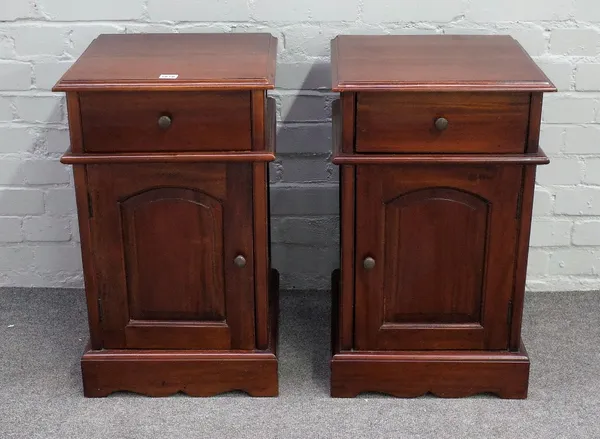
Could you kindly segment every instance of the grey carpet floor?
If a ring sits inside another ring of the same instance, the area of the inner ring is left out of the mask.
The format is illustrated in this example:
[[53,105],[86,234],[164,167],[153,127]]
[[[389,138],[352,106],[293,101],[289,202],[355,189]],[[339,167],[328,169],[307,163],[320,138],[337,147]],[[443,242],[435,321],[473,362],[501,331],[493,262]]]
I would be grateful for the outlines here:
[[562,438],[600,438],[600,293],[532,293],[527,296],[524,326],[524,339],[532,360],[529,399],[520,401],[504,400],[485,395],[461,399],[440,399],[428,396],[412,399],[401,399],[369,394],[353,399],[332,399],[328,397],[329,296],[322,292],[287,292],[281,297],[280,398],[251,398],[243,394],[229,394],[212,398],[193,398],[181,395],[164,398],[150,398],[122,393],[102,399],[83,399],[80,379],[79,360],[87,335],[83,293],[78,290],[0,289],[0,439],[15,438],[253,438]]

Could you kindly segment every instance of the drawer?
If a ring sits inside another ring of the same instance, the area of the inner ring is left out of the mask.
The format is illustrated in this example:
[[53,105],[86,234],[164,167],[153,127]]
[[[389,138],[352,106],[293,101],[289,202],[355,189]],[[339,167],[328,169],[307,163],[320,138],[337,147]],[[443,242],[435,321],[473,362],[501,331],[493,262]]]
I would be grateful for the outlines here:
[[82,122],[83,143],[85,152],[106,153],[117,152],[238,151],[251,149],[251,93],[246,91],[240,92],[89,92],[80,94],[80,103]]
[[524,153],[527,136],[530,98],[528,93],[506,93],[500,92],[486,93],[448,92],[436,93],[414,92],[369,92],[357,94],[356,115],[356,142],[355,147],[357,152],[384,153],[398,152],[421,153]]

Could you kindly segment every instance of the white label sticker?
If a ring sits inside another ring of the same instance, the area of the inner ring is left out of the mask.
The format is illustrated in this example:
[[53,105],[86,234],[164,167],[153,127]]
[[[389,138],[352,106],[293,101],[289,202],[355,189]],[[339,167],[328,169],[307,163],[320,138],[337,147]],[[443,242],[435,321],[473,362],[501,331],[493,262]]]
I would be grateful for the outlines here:
[[178,74],[160,74],[159,79],[176,79],[178,78]]

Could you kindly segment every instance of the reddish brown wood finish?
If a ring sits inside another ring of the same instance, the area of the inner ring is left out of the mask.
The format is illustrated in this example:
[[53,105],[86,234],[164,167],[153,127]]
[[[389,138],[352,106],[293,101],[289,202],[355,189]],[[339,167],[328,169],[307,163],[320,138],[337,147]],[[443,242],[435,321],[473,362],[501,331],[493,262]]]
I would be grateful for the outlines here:
[[355,220],[356,168],[353,166],[343,166],[340,171],[340,204],[341,208],[340,217],[340,221],[342,240],[345,244],[341,249],[340,261],[343,268],[341,282],[341,294],[338,308],[337,309],[340,328],[339,331],[339,347],[342,349],[352,349],[353,345],[354,331],[354,314],[355,292],[354,284],[355,244]]
[[[358,196],[356,202],[356,293],[355,348],[362,350],[439,349],[508,349],[508,310],[513,288],[512,276],[517,236],[517,200],[520,184],[521,167],[511,166],[409,166],[405,167],[372,165],[357,167],[356,189]],[[363,268],[363,260],[371,256],[377,263],[371,270]]]
[[[275,158],[275,107],[264,91],[272,86],[274,63],[273,38],[269,35],[250,35],[245,43],[237,36],[100,36],[58,84],[56,90],[67,90],[72,147],[61,160],[74,166],[90,327],[91,343],[81,362],[86,396],[104,396],[120,389],[156,396],[180,392],[201,396],[239,389],[256,396],[277,396],[277,272],[271,271],[269,258],[267,162]],[[153,72],[166,66],[180,67],[183,74],[179,81],[159,80]],[[168,113],[173,123],[163,132],[158,126],[158,116]]]
[[511,312],[512,318],[509,345],[510,350],[516,351],[520,348],[521,342],[521,328],[524,302],[529,245],[534,195],[536,167],[524,167],[522,173],[522,185],[521,204],[520,208],[522,213],[520,220],[519,229],[518,246],[516,255],[514,276],[515,280],[515,286],[512,299],[512,308]]
[[338,153],[333,157],[332,162],[339,165],[346,165],[350,164],[357,165],[361,164],[368,165],[378,164],[385,165],[397,164],[398,165],[428,165],[442,164],[451,165],[462,164],[483,165],[487,164],[502,165],[544,165],[549,163],[549,159],[540,147],[536,153],[528,154],[455,154],[448,155],[440,154],[400,154],[396,155],[386,154],[366,155],[368,154],[348,154]]
[[270,322],[271,334],[267,350],[261,352],[253,351],[144,350],[110,349],[94,350],[88,345],[82,359],[81,364],[84,386],[84,395],[88,397],[104,397],[114,392],[127,391],[152,396],[168,396],[181,392],[191,396],[210,396],[229,391],[243,391],[252,396],[278,396],[278,364],[276,356],[279,276],[276,270],[272,270],[270,277],[270,300],[271,305]]
[[[251,170],[249,164],[119,165],[89,165],[88,176],[94,211],[99,212],[91,220],[98,283],[102,291],[104,348],[171,348],[170,343],[176,343],[175,348],[198,349],[252,349],[254,345],[252,314],[247,311],[254,309],[252,214]],[[160,326],[162,345],[151,337],[149,326]],[[239,254],[246,258],[246,266],[241,269],[233,261]],[[130,324],[140,320],[146,322],[140,330]],[[112,183],[108,186],[102,183],[107,180]],[[144,337],[134,334],[141,331]]]
[[[535,170],[535,165],[548,163],[548,159],[538,147],[542,92],[555,89],[516,42],[508,37],[345,37],[335,39],[332,48],[334,89],[341,91],[340,104],[333,105],[334,163],[341,165],[341,271],[333,274],[332,396],[351,397],[370,390],[408,398],[428,393],[445,397],[461,397],[489,391],[505,398],[526,398],[530,363],[520,337]],[[437,117],[446,117],[450,124],[444,132],[433,132]]]
[[532,154],[536,153],[539,149],[540,128],[542,117],[543,93],[531,93],[530,111],[529,120],[528,139],[526,152]]
[[531,59],[520,45],[511,36],[435,35],[388,35],[384,36],[344,35],[332,40],[332,90],[342,92],[365,91],[423,91],[427,92],[444,91],[500,91],[547,92],[556,91],[555,87]]
[[[277,39],[269,34],[249,34],[154,34],[100,35],[55,85],[54,91],[96,91],[117,90],[121,91],[146,90],[232,90],[274,89],[275,59],[277,51]],[[176,78],[159,78],[165,75],[177,75]]]
[[78,165],[73,167],[73,171],[77,206],[78,210],[78,219],[84,279],[87,307],[90,336],[90,345],[92,349],[101,349],[103,344],[100,322],[99,305],[99,298],[96,278],[95,261],[94,263],[90,223],[90,202],[88,194],[87,174],[86,167]]
[[340,96],[341,108],[341,151],[347,153],[351,153],[354,151],[355,137],[355,131],[356,127],[354,122],[356,109],[356,94],[350,93],[345,93]]
[[[528,94],[520,93],[403,93],[373,93],[364,92],[358,93],[356,115],[356,152],[454,153],[524,153],[527,135],[530,99]],[[435,123],[438,118],[445,118],[448,122],[448,128],[442,131],[436,128]]]
[[116,391],[128,391],[150,396],[168,396],[181,392],[191,396],[211,396],[230,391],[243,391],[254,397],[278,396],[277,375],[277,359],[273,353],[219,352],[140,350],[111,350],[91,351],[85,353],[82,359],[82,371],[84,383],[84,395],[88,397],[104,397]]
[[[332,332],[331,397],[354,397],[364,392],[378,392],[400,397],[417,397],[430,393],[437,396],[454,398],[474,395],[480,393],[492,393],[504,398],[522,399],[527,397],[529,370],[529,360],[522,342],[516,351],[440,350],[371,351],[343,350],[339,348],[339,324],[334,313]],[[339,269],[332,274],[332,286],[333,306],[335,310],[339,303]]]
[[[268,169],[266,164],[262,163],[255,163],[253,166],[253,178],[252,176],[254,204],[257,212],[255,216],[254,229],[254,235],[256,242],[254,249],[257,262],[255,269],[255,287],[257,291],[262,291],[268,288],[269,272],[269,257],[268,252],[269,230],[268,193]],[[257,349],[267,349],[268,343],[268,326],[267,322],[269,309],[268,298],[261,294],[256,296],[255,305],[255,316],[257,324],[256,329],[256,345]]]
[[[231,92],[134,92],[80,93],[80,99],[83,130],[84,150],[91,153],[190,151],[242,151],[251,149],[251,109],[250,92]],[[161,116],[168,116],[172,121],[169,127],[161,128],[158,123]],[[264,122],[260,122],[264,128]]]
[[68,92],[66,97],[67,105],[67,109],[69,117],[69,130],[71,149],[74,153],[79,153],[83,152],[82,128],[81,119],[81,114],[79,98],[79,94],[74,92]]
[[271,99],[267,99],[264,92],[259,90],[259,91],[251,91],[251,99],[252,111],[251,115],[252,121],[252,149],[261,151],[265,149],[265,141],[266,130],[270,129],[268,124],[270,121],[266,122],[265,120],[267,111],[267,101]]
[[259,151],[255,152],[250,151],[246,152],[199,152],[177,153],[123,153],[89,154],[91,153],[78,154],[70,152],[65,153],[61,158],[61,163],[74,165],[81,164],[134,163],[187,163],[210,162],[267,162],[275,160],[275,156],[273,151]]

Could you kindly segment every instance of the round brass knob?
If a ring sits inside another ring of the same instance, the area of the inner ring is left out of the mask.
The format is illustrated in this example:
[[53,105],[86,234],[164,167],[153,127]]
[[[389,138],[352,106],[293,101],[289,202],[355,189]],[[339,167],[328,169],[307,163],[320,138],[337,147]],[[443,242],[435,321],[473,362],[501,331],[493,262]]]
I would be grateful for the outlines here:
[[234,260],[235,265],[240,268],[242,268],[246,266],[246,259],[244,256],[240,255],[238,255]]
[[370,270],[374,268],[375,266],[375,261],[372,257],[368,257],[364,259],[363,264],[363,265],[366,270]]
[[448,120],[445,118],[441,117],[435,120],[435,126],[438,131],[443,131],[447,129],[449,124]]
[[162,115],[164,116],[159,117],[158,122],[159,127],[162,129],[166,129],[170,127],[172,123],[172,118],[166,115]]

